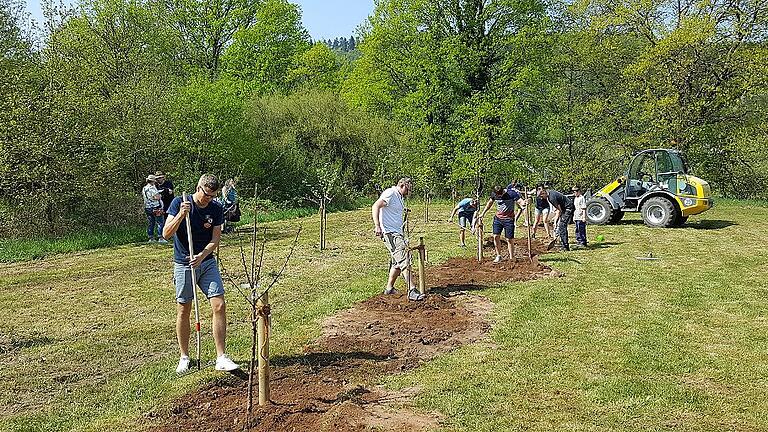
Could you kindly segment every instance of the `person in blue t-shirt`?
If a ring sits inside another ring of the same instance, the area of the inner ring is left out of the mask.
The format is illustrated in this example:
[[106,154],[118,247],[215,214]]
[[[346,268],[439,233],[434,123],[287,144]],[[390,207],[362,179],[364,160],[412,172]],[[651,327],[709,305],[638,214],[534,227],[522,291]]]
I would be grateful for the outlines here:
[[482,225],[482,220],[489,209],[496,203],[497,207],[497,212],[493,220],[493,238],[496,255],[494,263],[501,262],[500,235],[504,230],[510,260],[515,260],[514,249],[514,232],[515,204],[519,205],[521,208],[525,208],[527,204],[511,183],[505,188],[496,185],[484,209],[477,218],[477,223]]
[[[191,278],[191,266],[196,269],[197,285],[209,300],[213,314],[213,336],[217,353],[216,370],[233,371],[239,367],[225,354],[226,342],[226,306],[224,298],[224,286],[214,254],[218,246],[224,221],[222,205],[215,200],[221,187],[218,179],[214,175],[204,174],[198,182],[195,193],[183,201],[181,197],[175,197],[168,209],[168,218],[164,227],[163,236],[167,238],[174,237],[174,267],[173,276],[176,289],[177,312],[176,331],[181,356],[176,371],[181,374],[188,370],[189,362],[190,317],[194,289]],[[186,220],[187,214],[189,216],[193,240],[193,249],[194,255],[190,254]]]
[[465,240],[465,236],[466,230],[471,228],[475,213],[478,209],[478,200],[474,198],[468,197],[461,200],[453,210],[447,221],[451,222],[454,216],[458,211],[458,224],[460,228],[460,247],[466,247]]

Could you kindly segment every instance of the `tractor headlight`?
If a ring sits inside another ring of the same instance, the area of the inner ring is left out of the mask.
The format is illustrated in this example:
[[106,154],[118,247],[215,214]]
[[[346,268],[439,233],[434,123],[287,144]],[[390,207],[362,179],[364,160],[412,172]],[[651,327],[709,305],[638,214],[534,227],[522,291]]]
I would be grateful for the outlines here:
[[683,201],[684,206],[687,207],[691,207],[695,205],[696,204],[696,200],[692,198],[684,198]]

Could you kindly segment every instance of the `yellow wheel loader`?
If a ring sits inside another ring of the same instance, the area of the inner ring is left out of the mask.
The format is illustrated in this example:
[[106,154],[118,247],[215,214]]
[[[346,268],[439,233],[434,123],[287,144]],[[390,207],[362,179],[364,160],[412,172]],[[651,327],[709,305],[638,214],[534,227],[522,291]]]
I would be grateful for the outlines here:
[[687,164],[679,151],[671,149],[648,149],[635,154],[625,174],[595,193],[587,202],[587,222],[599,225],[618,222],[626,212],[640,212],[646,225],[653,227],[662,227],[681,226],[686,222],[689,216],[701,213],[711,208],[713,204],[710,187],[706,181],[688,174]]

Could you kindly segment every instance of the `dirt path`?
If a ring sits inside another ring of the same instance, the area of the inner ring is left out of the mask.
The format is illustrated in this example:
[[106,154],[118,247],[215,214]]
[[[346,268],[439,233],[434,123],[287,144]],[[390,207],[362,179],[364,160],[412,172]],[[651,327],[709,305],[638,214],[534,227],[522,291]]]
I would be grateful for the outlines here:
[[505,262],[494,266],[490,261],[478,265],[475,259],[454,258],[440,266],[430,268],[428,281],[433,293],[424,302],[407,302],[403,295],[378,295],[325,320],[322,324],[322,337],[305,348],[304,354],[292,357],[273,358],[272,405],[255,409],[254,421],[247,425],[245,415],[247,392],[245,380],[232,376],[213,383],[178,402],[160,421],[159,431],[328,431],[339,432],[377,430],[430,430],[439,426],[438,415],[417,413],[405,406],[419,390],[415,389],[400,393],[391,393],[375,385],[383,376],[412,369],[440,354],[481,339],[491,329],[487,318],[493,306],[486,298],[465,293],[462,289],[510,280],[526,280],[552,275],[552,270],[536,261]]

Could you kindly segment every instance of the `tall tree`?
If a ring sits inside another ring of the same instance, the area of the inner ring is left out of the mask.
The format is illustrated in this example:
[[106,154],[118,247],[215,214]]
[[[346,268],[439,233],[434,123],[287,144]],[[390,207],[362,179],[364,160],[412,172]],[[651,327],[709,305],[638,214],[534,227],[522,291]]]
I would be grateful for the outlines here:
[[165,0],[165,5],[169,12],[171,17],[170,21],[183,41],[181,54],[186,61],[193,67],[204,70],[210,78],[215,78],[220,71],[221,58],[236,33],[240,30],[249,28],[257,19],[257,14],[264,0]]
[[285,0],[266,0],[259,9],[256,15],[254,24],[237,32],[230,47],[228,48],[223,61],[225,74],[242,81],[250,88],[260,93],[287,90],[289,85],[289,71],[297,65],[302,54],[310,48],[308,33],[301,23],[300,11],[297,6]]

